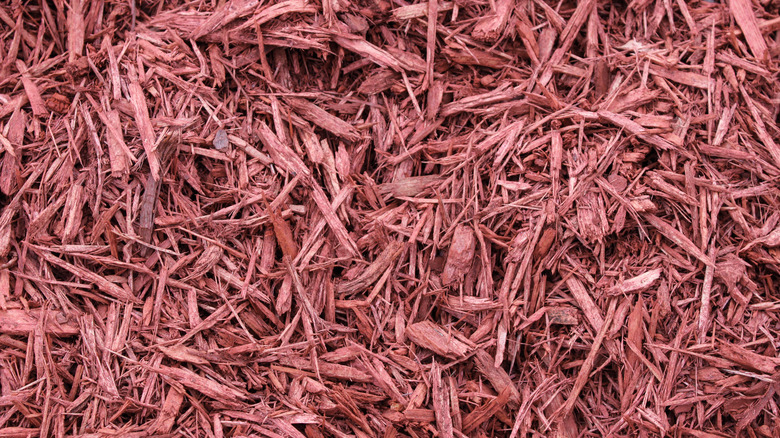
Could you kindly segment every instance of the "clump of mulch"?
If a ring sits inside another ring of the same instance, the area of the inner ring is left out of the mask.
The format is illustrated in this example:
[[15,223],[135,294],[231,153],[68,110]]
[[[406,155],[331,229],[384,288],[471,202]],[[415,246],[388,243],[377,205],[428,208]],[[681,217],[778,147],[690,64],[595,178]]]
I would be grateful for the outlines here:
[[0,437],[64,436],[309,437],[559,437],[608,436],[779,437],[780,167],[779,3],[765,0],[633,0],[629,2],[516,0],[394,1],[129,0],[9,0],[0,9]]

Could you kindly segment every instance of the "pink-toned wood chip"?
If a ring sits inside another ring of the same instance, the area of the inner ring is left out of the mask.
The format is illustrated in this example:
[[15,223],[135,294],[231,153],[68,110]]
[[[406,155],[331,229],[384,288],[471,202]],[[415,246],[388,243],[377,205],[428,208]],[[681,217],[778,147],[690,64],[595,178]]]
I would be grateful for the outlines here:
[[710,265],[715,263],[695,245],[681,232],[665,221],[652,214],[643,215],[649,223],[663,233],[663,235],[669,239],[692,256],[701,261],[706,265]]
[[463,432],[467,434],[470,433],[477,428],[495,414],[506,405],[509,400],[512,392],[508,386],[498,394],[498,396],[492,399],[483,405],[480,406],[466,416],[463,420]]
[[79,333],[79,327],[75,318],[71,315],[56,311],[46,311],[42,309],[32,309],[28,310],[20,309],[8,309],[6,310],[0,310],[0,333],[15,335],[27,335],[36,330],[41,323],[41,318],[46,322],[42,325],[46,333],[56,336],[71,336]]
[[458,225],[453,233],[452,239],[448,253],[447,260],[441,276],[443,285],[448,285],[461,279],[467,274],[473,264],[476,246],[476,239],[473,230],[468,225]]
[[127,65],[127,72],[129,79],[128,89],[130,94],[131,103],[134,110],[135,121],[140,137],[151,171],[151,177],[159,181],[161,174],[161,168],[159,155],[155,147],[156,140],[153,127],[150,119],[148,106],[144,91],[140,84],[136,70],[132,65]]
[[357,292],[368,288],[374,284],[396,260],[401,254],[404,247],[404,243],[394,241],[388,243],[384,249],[369,266],[362,270],[361,274],[352,280],[342,283],[339,287],[339,292],[348,294]]
[[207,378],[185,368],[172,367],[162,365],[152,368],[152,370],[164,376],[172,379],[176,382],[182,385],[195,390],[212,399],[220,401],[231,402],[236,402],[247,398],[245,393],[236,389]]
[[753,8],[753,3],[749,0],[729,0],[729,8],[735,20],[740,27],[750,48],[754,55],[759,61],[763,61],[766,55],[767,50],[767,46],[758,24]]
[[573,275],[567,279],[566,284],[585,315],[586,318],[596,332],[599,332],[604,324],[604,319],[599,308],[596,305],[591,296],[587,291],[581,281],[575,277]]
[[722,341],[717,344],[717,348],[716,352],[727,359],[750,369],[760,371],[769,374],[773,374],[780,365],[780,358],[767,356],[756,353],[743,347]]
[[[330,363],[320,360],[317,366],[320,373],[324,376],[336,379],[357,382],[368,382],[372,380],[372,376],[353,367]],[[279,363],[300,369],[310,371],[316,371],[312,365],[310,360],[298,357],[284,356],[279,356]]]
[[161,408],[156,424],[156,433],[163,434],[170,433],[178,415],[183,402],[184,396],[178,389],[172,386],[169,389]]
[[624,294],[643,291],[650,287],[661,275],[662,269],[657,268],[623,281],[609,289],[608,293],[616,295],[619,294]]
[[359,135],[355,128],[348,123],[337,117],[332,115],[315,104],[304,99],[296,98],[289,98],[287,101],[293,110],[303,118],[328,131],[335,135],[343,138],[349,141],[358,141]]
[[82,55],[85,39],[84,0],[71,0],[67,18],[68,26],[68,62],[73,63]]
[[445,382],[442,378],[440,367],[434,363],[431,370],[431,374],[434,411],[439,434],[443,438],[450,438],[454,437],[453,426],[453,420],[451,415],[449,391]]
[[424,321],[407,326],[405,334],[408,338],[417,345],[430,350],[437,354],[447,357],[459,358],[465,356],[472,348],[453,334],[452,332],[440,326],[429,321]]
[[33,80],[29,73],[27,68],[21,60],[16,60],[16,66],[20,73],[22,73],[21,81],[33,112],[34,116],[42,117],[48,114],[48,110],[43,99],[39,88]]
[[507,372],[503,368],[495,366],[493,357],[481,349],[476,351],[474,358],[478,369],[491,384],[498,394],[508,390],[508,401],[517,404],[521,403],[521,397],[519,392],[512,379]]
[[20,168],[20,162],[16,150],[23,145],[27,118],[25,111],[18,109],[12,113],[7,128],[8,139],[4,137],[0,132],[0,144],[6,152],[0,163],[0,192],[8,196],[13,195],[18,185],[16,175]]
[[136,302],[139,300],[129,292],[98,274],[92,271],[65,261],[46,251],[42,251],[38,253],[48,262],[72,273],[80,278],[96,285],[99,289],[115,299],[122,301],[127,301]]
[[472,37],[487,43],[493,43],[497,41],[503,32],[509,18],[515,7],[515,0],[496,0],[495,7],[489,14],[478,21],[472,32]]
[[576,325],[580,322],[577,313],[576,308],[565,306],[557,306],[555,307],[550,307],[546,309],[547,316],[551,324],[564,325]]

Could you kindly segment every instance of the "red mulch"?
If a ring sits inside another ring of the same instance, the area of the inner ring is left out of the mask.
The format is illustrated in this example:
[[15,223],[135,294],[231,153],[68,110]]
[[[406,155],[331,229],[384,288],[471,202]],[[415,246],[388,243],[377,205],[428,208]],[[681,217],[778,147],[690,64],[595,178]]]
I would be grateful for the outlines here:
[[403,0],[168,0],[3,0],[0,8],[0,438],[63,436],[300,437],[779,437],[780,405],[780,145],[780,3],[770,0],[635,0],[629,1],[462,0],[407,3]]

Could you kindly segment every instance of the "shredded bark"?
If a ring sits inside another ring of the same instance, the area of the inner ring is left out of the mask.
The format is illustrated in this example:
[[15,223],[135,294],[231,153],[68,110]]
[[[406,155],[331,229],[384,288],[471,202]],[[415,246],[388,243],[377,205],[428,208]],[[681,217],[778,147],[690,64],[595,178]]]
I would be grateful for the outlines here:
[[0,7],[0,437],[97,436],[276,437],[778,437],[780,405],[780,191],[780,3],[766,0],[634,0],[630,1],[442,0],[171,0],[7,0]]

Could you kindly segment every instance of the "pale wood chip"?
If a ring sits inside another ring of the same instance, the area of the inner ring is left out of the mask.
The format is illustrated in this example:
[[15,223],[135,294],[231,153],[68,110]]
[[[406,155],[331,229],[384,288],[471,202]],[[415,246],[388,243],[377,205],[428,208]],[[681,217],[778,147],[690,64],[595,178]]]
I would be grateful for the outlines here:
[[467,344],[457,338],[452,332],[429,321],[424,321],[410,325],[406,329],[406,336],[414,343],[433,352],[442,356],[459,358],[465,356],[471,349]]

